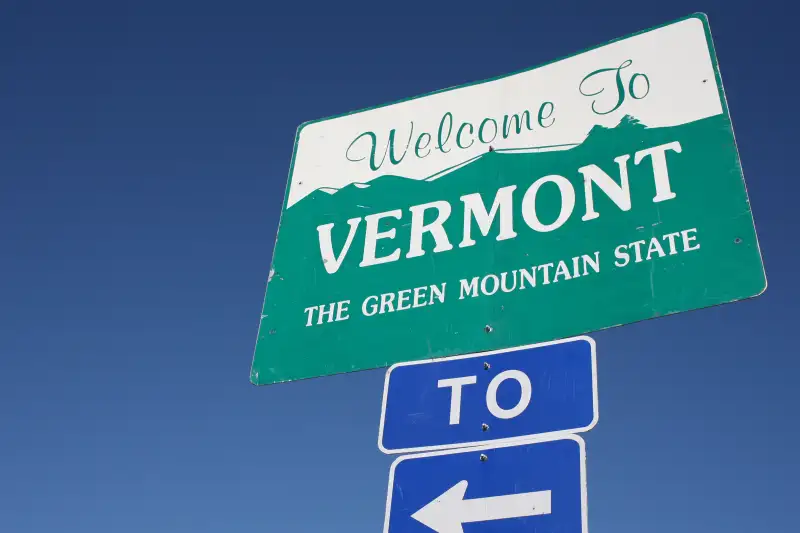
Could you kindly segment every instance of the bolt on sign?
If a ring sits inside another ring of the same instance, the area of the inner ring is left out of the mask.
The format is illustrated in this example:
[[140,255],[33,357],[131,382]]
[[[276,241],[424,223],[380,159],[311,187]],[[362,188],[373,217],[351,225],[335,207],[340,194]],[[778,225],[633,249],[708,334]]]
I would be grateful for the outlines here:
[[387,366],[395,363],[526,345],[756,296],[766,289],[766,279],[733,131],[706,16],[696,15],[526,71],[303,125],[298,130],[251,372],[252,383],[265,384]]

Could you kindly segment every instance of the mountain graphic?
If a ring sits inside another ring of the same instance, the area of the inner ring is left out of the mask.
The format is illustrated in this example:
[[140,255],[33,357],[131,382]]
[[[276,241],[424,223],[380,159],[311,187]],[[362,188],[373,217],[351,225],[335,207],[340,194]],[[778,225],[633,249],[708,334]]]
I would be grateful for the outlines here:
[[452,180],[462,180],[471,167],[482,168],[497,158],[528,158],[533,166],[547,167],[567,159],[581,159],[579,155],[593,153],[632,137],[637,137],[646,131],[667,130],[671,128],[649,128],[638,119],[630,115],[625,115],[616,126],[609,128],[597,124],[591,129],[582,143],[574,145],[564,145],[556,147],[533,147],[528,149],[492,150],[421,180],[411,179],[396,175],[382,175],[366,183],[356,182],[339,189],[328,187],[317,189],[297,204],[312,205],[323,212],[349,205],[355,205],[365,209],[385,205],[385,200],[392,200],[426,191],[431,192],[452,186]]
[[391,190],[395,194],[413,194],[415,190],[426,185],[424,181],[411,179],[395,175],[383,175],[367,183],[355,182],[340,189],[326,188],[318,189],[296,204],[311,204],[320,209],[334,209],[343,205],[356,205],[363,204],[365,199],[371,197],[375,189],[382,190]]

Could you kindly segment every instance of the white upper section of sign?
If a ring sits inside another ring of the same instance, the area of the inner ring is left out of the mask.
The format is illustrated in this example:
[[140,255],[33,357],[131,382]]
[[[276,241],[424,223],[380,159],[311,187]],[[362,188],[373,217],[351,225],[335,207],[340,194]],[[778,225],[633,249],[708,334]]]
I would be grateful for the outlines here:
[[[494,149],[521,149],[580,144],[595,125],[614,127],[628,114],[652,128],[679,125],[723,113],[719,91],[702,20],[691,18],[612,43],[536,69],[495,80],[454,89],[378,108],[305,125],[300,131],[289,189],[288,208],[319,188],[331,193],[350,184],[364,184],[379,176],[390,174],[418,180],[425,179],[486,152],[491,145]],[[526,109],[530,114],[531,130],[524,125],[520,133],[516,133],[514,114],[521,115]],[[394,154],[389,153],[389,135],[395,129]],[[376,140],[374,163],[370,165],[373,142],[368,132],[372,132]],[[509,130],[507,138],[503,135],[504,117]],[[480,124],[484,124],[482,139],[478,138]],[[439,148],[440,137],[446,153]]]

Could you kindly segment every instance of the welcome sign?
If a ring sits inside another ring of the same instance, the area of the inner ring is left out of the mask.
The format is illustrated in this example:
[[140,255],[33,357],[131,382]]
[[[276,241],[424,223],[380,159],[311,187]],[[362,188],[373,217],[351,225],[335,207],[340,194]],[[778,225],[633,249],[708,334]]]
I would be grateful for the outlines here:
[[766,281],[747,194],[706,17],[698,15],[530,70],[338,117],[303,124],[298,131],[251,373],[254,385],[388,366],[394,363],[511,347],[562,338],[659,316],[735,301],[763,293]]

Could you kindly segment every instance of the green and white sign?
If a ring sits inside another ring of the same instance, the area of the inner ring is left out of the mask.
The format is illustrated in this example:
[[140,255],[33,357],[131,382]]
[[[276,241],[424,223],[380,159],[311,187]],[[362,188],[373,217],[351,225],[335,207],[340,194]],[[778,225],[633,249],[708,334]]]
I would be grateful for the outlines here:
[[755,296],[766,290],[766,280],[733,132],[706,18],[698,15],[526,71],[333,118],[303,124],[298,131],[250,379],[259,385],[386,366],[395,363],[531,344]]

